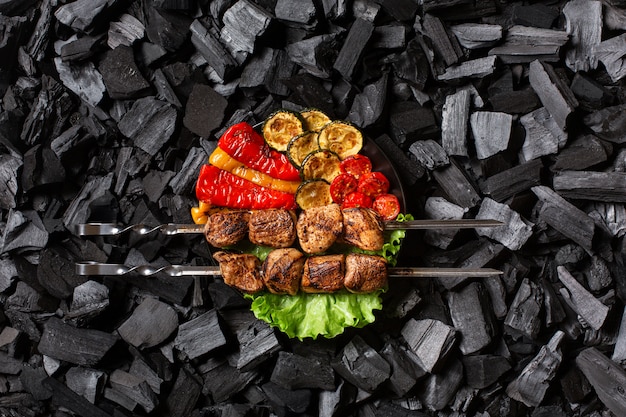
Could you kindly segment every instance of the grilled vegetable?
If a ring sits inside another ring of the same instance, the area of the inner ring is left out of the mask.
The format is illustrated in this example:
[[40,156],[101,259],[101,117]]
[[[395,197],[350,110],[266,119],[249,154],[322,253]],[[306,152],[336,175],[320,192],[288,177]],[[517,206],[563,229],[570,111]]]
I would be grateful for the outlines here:
[[360,130],[350,123],[343,121],[334,121],[325,125],[320,131],[318,141],[320,149],[328,149],[336,153],[342,160],[352,155],[356,155],[362,149],[363,143],[363,136]]
[[306,156],[315,151],[319,150],[318,140],[317,142],[318,134],[319,133],[311,131],[307,131],[291,139],[287,148],[287,155],[292,164],[299,169]]
[[324,179],[330,183],[341,173],[340,164],[341,162],[339,156],[335,153],[329,150],[319,150],[313,152],[306,156],[302,163],[301,170],[301,176],[303,180],[318,179]]
[[299,187],[296,193],[295,198],[296,203],[301,209],[305,210],[310,208],[328,205],[332,203],[332,199],[330,193],[330,184],[326,181],[322,179],[318,179],[316,180],[309,180],[302,183]]
[[292,194],[294,195],[301,181],[290,181],[278,179],[264,173],[251,168],[233,158],[219,147],[213,151],[209,158],[209,162],[214,166],[229,172],[239,177],[247,180],[255,184],[275,190]]
[[388,179],[380,172],[375,171],[365,174],[359,178],[357,190],[358,191],[374,199],[380,195],[388,192],[390,184]]
[[370,159],[366,156],[362,154],[358,154],[347,157],[341,163],[341,168],[342,172],[349,174],[353,176],[358,179],[363,175],[368,173],[372,171],[372,163]]
[[334,202],[341,205],[344,201],[347,195],[357,190],[358,180],[354,176],[347,173],[343,173],[339,175],[331,182],[330,189],[331,196]]
[[298,113],[288,110],[278,110],[271,115],[265,122],[262,129],[263,133],[263,137],[268,145],[272,148],[280,152],[285,152],[291,139],[303,133],[304,131],[303,119]]
[[234,159],[242,163],[248,167],[277,179],[288,181],[299,181],[299,175],[298,169],[292,165],[287,156],[269,147],[261,135],[254,130],[252,126],[245,122],[241,122],[232,126],[224,132],[218,141],[218,147],[224,152]]
[[301,115],[305,121],[305,126],[307,130],[312,131],[319,131],[328,123],[332,120],[323,112],[319,110],[315,109],[306,109],[300,112]]
[[375,198],[372,204],[372,208],[380,214],[382,221],[390,221],[396,219],[400,212],[400,204],[398,199],[395,195],[391,194],[382,194]]
[[269,188],[260,186],[216,167],[212,165],[206,165],[202,166],[196,186],[196,196],[198,200],[212,206],[252,209],[271,208],[283,208],[292,210],[296,208],[295,199],[294,194],[277,191]]

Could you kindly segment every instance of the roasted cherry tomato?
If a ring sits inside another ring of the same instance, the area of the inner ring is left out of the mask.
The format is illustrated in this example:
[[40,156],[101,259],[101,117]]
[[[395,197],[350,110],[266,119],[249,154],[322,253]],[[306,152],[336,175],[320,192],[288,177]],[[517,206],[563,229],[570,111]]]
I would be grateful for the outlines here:
[[347,173],[352,175],[358,179],[363,175],[368,173],[372,171],[372,164],[369,158],[362,154],[356,154],[343,159],[340,166],[342,172]]
[[348,194],[353,192],[357,190],[358,181],[352,174],[342,173],[335,177],[331,183],[330,188],[330,193],[332,198],[334,202],[338,204],[342,204],[345,198]]
[[380,195],[388,192],[389,188],[389,181],[383,173],[379,172],[372,172],[364,174],[360,177],[357,190],[373,199]]
[[382,194],[375,198],[372,204],[372,208],[380,215],[383,221],[388,221],[395,220],[400,212],[400,204],[398,199],[395,195],[391,194]]
[[344,200],[341,206],[343,209],[357,207],[371,208],[373,200],[368,196],[358,191],[354,191],[346,195]]

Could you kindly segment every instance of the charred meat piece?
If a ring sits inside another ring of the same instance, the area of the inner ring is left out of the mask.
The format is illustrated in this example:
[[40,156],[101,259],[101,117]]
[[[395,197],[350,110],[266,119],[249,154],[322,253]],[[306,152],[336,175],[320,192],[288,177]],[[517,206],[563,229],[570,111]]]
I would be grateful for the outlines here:
[[260,273],[261,267],[261,262],[256,256],[248,254],[239,254],[222,251],[218,251],[213,256],[219,263],[220,271],[226,284],[243,292],[250,293],[255,293],[264,289],[264,284]]
[[383,236],[384,225],[379,216],[374,210],[366,208],[356,207],[343,210],[343,234],[340,240],[364,250],[376,251],[382,249],[384,242],[384,234]]
[[271,293],[278,294],[287,294],[294,295],[298,292],[306,258],[303,253],[294,248],[280,248],[270,252],[263,264],[262,272],[262,276],[265,286]]
[[334,254],[332,255],[324,255],[309,257],[306,260],[301,282],[301,291],[309,293],[332,293],[344,288],[344,255],[340,254]]
[[382,256],[362,254],[352,253],[346,256],[345,263],[345,273],[344,284],[347,290],[353,293],[370,293],[387,286],[387,276],[386,261]]
[[323,252],[330,248],[341,234],[343,229],[341,207],[337,203],[324,206],[316,207],[305,210],[301,212],[298,218],[296,226],[298,239],[301,247],[304,252],[311,254]]
[[294,243],[296,236],[296,230],[295,226],[296,220],[295,213],[284,209],[269,209],[265,210],[258,210],[254,211],[250,214],[248,227],[249,229],[249,240],[254,244],[276,248],[285,248],[289,247]]
[[224,212],[217,212],[209,216],[204,229],[205,238],[209,244],[215,247],[222,248],[234,245],[246,237],[248,233],[249,212],[245,211],[226,211]]

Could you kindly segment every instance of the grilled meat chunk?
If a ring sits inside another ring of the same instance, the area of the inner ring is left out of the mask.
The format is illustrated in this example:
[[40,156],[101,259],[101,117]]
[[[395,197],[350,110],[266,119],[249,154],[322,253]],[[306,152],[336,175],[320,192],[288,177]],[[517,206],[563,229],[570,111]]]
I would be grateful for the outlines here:
[[289,247],[294,243],[296,236],[296,230],[295,226],[296,220],[295,213],[291,211],[283,209],[268,209],[266,210],[258,210],[254,211],[250,214],[248,227],[249,229],[249,240],[254,244],[276,248],[285,248]]
[[315,207],[301,212],[297,221],[296,228],[300,246],[305,253],[312,254],[323,252],[330,248],[341,234],[343,229],[342,216],[340,205],[335,204],[331,204],[325,206]]
[[331,293],[344,288],[344,255],[340,254],[334,254],[332,255],[324,255],[308,257],[306,260],[301,281],[301,290],[308,293]]
[[264,284],[260,273],[261,267],[261,262],[256,256],[248,254],[239,254],[222,251],[218,251],[213,256],[219,263],[220,271],[226,284],[247,293],[255,293],[264,289]]
[[345,272],[344,285],[348,291],[355,293],[370,293],[387,286],[387,276],[386,261],[382,256],[362,254],[352,253],[346,256],[345,263]]
[[384,225],[379,216],[374,210],[367,208],[356,207],[343,210],[343,234],[340,239],[344,242],[364,250],[376,251],[382,249],[384,242],[384,234],[383,236]]
[[303,253],[294,248],[280,248],[270,252],[263,264],[262,271],[262,276],[265,286],[271,293],[278,294],[287,294],[294,295],[298,292],[306,258]]
[[209,216],[204,229],[205,238],[209,244],[215,247],[222,248],[233,245],[245,238],[248,233],[249,212],[237,210],[235,211],[217,212]]

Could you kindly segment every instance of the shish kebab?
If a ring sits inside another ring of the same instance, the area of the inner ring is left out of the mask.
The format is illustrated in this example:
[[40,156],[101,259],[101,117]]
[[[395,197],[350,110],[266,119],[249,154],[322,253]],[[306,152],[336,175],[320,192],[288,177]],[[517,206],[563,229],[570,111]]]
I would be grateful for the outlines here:
[[203,233],[208,243],[216,248],[227,248],[236,244],[247,236],[252,244],[277,248],[286,248],[292,246],[296,239],[305,253],[312,254],[323,252],[329,248],[337,241],[349,244],[364,250],[376,251],[381,249],[384,241],[383,231],[398,229],[423,229],[492,227],[502,225],[500,221],[479,219],[443,220],[417,220],[401,222],[383,222],[374,210],[359,207],[342,209],[336,204],[303,210],[297,217],[293,211],[282,209],[218,211],[210,215],[206,224],[194,225],[166,224],[154,227],[139,225],[123,227],[110,223],[91,223],[78,225],[78,235],[87,236],[99,235],[111,236],[133,231],[142,235],[159,232],[169,235],[189,233]]

